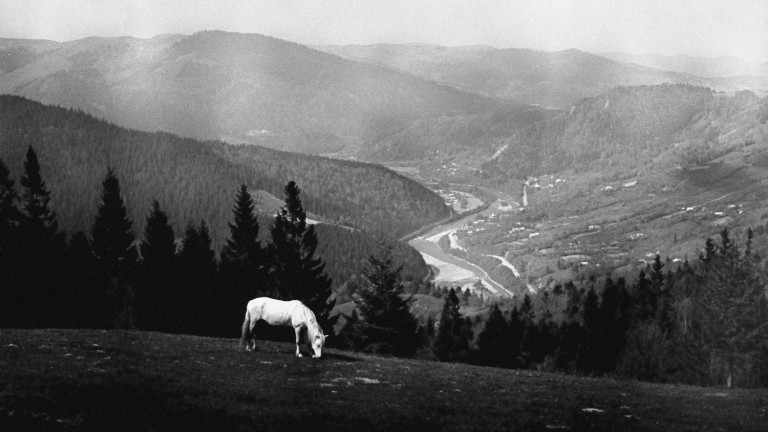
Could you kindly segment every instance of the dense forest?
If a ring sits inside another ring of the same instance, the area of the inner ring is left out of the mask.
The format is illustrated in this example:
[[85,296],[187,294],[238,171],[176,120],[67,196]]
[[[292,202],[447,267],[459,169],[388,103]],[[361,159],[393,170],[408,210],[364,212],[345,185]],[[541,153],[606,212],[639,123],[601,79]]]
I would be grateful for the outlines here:
[[[0,158],[5,161],[13,176],[20,176],[24,154],[29,146],[33,146],[39,155],[42,173],[51,189],[51,206],[59,216],[60,227],[68,232],[86,230],[93,221],[93,209],[97,205],[101,178],[111,167],[121,183],[130,218],[135,224],[135,235],[144,230],[145,216],[153,200],[157,200],[167,213],[175,233],[180,237],[187,225],[206,221],[216,251],[223,245],[231,212],[231,199],[241,182],[247,184],[250,190],[263,190],[282,198],[282,188],[289,180],[295,180],[302,188],[302,198],[308,211],[325,222],[316,228],[324,240],[320,254],[329,262],[331,275],[336,286],[343,284],[356,270],[355,266],[343,267],[335,263],[354,262],[360,258],[349,254],[361,249],[346,247],[351,244],[372,245],[368,234],[399,237],[427,223],[437,221],[451,214],[440,198],[415,182],[377,165],[292,154],[253,146],[230,146],[220,142],[201,142],[164,133],[147,133],[123,129],[94,118],[81,112],[46,106],[17,97],[1,96],[0,101]],[[405,248],[397,247],[397,258],[408,265],[406,271],[414,280],[423,278],[427,271],[422,259]],[[270,224],[278,208],[265,208],[260,216],[265,227]],[[331,224],[343,225],[350,228],[334,229]]]

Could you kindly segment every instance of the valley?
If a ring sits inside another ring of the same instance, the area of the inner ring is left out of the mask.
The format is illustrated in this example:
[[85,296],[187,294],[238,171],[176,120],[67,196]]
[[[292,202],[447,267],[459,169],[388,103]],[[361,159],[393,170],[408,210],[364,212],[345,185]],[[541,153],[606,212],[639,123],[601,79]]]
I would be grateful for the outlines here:
[[[506,201],[496,200],[484,210],[436,227],[408,242],[425,256],[425,262],[438,268],[435,284],[468,287],[480,280],[492,295],[516,295],[551,287],[555,284],[609,274],[633,279],[659,254],[669,270],[674,270],[688,261],[696,261],[707,237],[716,237],[723,228],[729,228],[738,244],[746,243],[748,226],[754,230],[753,249],[763,256],[768,252],[768,239],[764,236],[768,213],[767,175],[761,161],[767,149],[764,144],[753,144],[695,168],[648,169],[631,178],[613,181],[597,178],[558,177],[550,175],[529,179],[519,184],[517,197],[508,192],[484,188],[486,198],[504,196]],[[412,178],[431,177],[427,173],[411,169]],[[488,274],[504,272],[505,276],[495,279]],[[523,208],[523,189],[527,196],[528,206]]]
[[[217,162],[251,178],[256,188],[277,197],[288,176],[304,188],[306,203],[325,239],[341,238],[340,226],[365,231],[376,225],[400,238],[426,226],[407,240],[437,272],[435,282],[482,289],[492,296],[526,293],[564,281],[611,273],[633,277],[659,252],[671,268],[697,257],[704,240],[727,226],[743,244],[748,226],[762,234],[768,207],[763,185],[768,158],[768,107],[764,66],[719,60],[633,57],[615,53],[603,56],[576,50],[549,52],[479,46],[391,45],[306,46],[262,35],[209,31],[188,35],[166,35],[153,38],[90,38],[63,43],[6,39],[0,49],[9,58],[0,69],[0,91],[82,110],[124,126],[250,145],[229,146],[207,141]],[[230,209],[219,203],[228,191],[220,181],[214,197],[198,198],[201,192],[184,192],[215,226],[214,242],[221,243]],[[362,192],[356,186],[373,172],[387,184],[385,198],[377,196],[375,182],[366,182]],[[80,205],[65,212],[76,213],[80,223],[64,220],[65,228],[84,226],[88,209]],[[331,258],[333,271],[346,281],[353,273],[343,267],[346,260]],[[77,152],[56,150],[56,164],[68,168]],[[144,185],[134,200],[152,194],[176,202],[169,194]],[[51,180],[71,193],[78,188],[57,172]],[[177,211],[177,228],[201,212]],[[142,176],[158,176],[147,167],[136,178],[125,179],[131,190]],[[757,252],[768,250],[761,234],[754,241]],[[412,269],[408,280],[422,280],[424,270]],[[329,157],[270,152],[265,147]],[[139,221],[143,215],[140,205],[132,216]],[[17,152],[11,164],[20,166]],[[734,75],[752,71],[758,76]],[[107,156],[97,152],[103,165]]]

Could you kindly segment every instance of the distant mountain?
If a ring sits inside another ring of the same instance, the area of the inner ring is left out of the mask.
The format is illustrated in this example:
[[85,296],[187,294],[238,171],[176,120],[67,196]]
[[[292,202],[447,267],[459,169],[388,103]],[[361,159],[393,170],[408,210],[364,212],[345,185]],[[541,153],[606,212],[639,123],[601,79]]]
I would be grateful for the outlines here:
[[600,53],[600,55],[613,60],[625,63],[632,63],[653,68],[711,78],[726,77],[768,76],[768,63],[750,62],[737,58],[724,56],[711,58],[682,55],[667,56],[658,54],[634,54],[620,52]]
[[573,172],[599,172],[606,178],[627,178],[641,171],[690,166],[705,163],[731,151],[754,143],[763,144],[768,143],[768,99],[747,91],[729,95],[715,92],[707,88],[669,84],[657,86],[619,87],[595,97],[582,100],[570,109],[550,119],[533,124],[510,139],[508,148],[495,159],[486,163],[483,168],[486,176],[505,178],[512,176],[519,178],[542,173]]
[[547,52],[524,49],[496,49],[488,47],[446,47],[427,45],[402,45],[380,44],[374,45],[323,46],[319,48],[343,57],[385,66],[410,73],[428,80],[487,96],[547,107],[568,109],[580,99],[597,95],[610,89],[620,86],[654,85],[666,83],[682,83],[730,91],[757,88],[768,89],[768,78],[755,80],[723,79],[714,80],[676,71],[669,71],[644,65],[621,62],[573,49],[556,52]]
[[[52,192],[51,206],[58,215],[61,227],[70,233],[91,228],[96,212],[105,173],[110,166],[117,174],[137,236],[142,232],[147,212],[153,200],[158,200],[163,210],[167,212],[177,236],[181,237],[187,224],[206,220],[218,249],[229,235],[228,224],[231,220],[235,194],[240,184],[246,184],[263,212],[260,218],[262,234],[267,234],[273,216],[278,210],[274,196],[282,199],[284,185],[294,179],[302,191],[301,197],[306,210],[324,222],[317,227],[324,244],[320,247],[329,262],[336,283],[340,284],[357,271],[374,243],[366,232],[398,238],[426,224],[440,220],[451,214],[442,199],[419,184],[381,166],[284,152],[257,146],[234,146],[219,142],[202,142],[165,133],[147,133],[117,127],[79,111],[47,106],[15,96],[0,96],[0,157],[11,170],[14,180],[22,174],[24,155],[29,145],[35,148],[41,163],[41,174]],[[406,266],[405,274],[418,281],[428,273],[419,253],[411,248],[399,246],[398,256]]]
[[49,104],[78,108],[119,125],[149,131],[159,130],[200,139],[222,139],[232,142],[256,143],[275,148],[313,153],[355,151],[407,126],[417,119],[458,115],[472,115],[509,107],[506,103],[437,84],[388,68],[347,60],[297,44],[255,34],[240,34],[211,31],[190,35],[167,35],[145,40],[132,38],[89,38],[63,43],[0,39],[0,93],[19,95]]

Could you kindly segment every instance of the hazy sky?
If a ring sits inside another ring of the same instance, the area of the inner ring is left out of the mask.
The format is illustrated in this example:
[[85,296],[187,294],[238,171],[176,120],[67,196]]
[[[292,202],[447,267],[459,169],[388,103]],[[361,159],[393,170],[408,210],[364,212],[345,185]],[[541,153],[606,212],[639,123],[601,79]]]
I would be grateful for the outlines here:
[[548,51],[575,48],[591,52],[622,51],[636,53],[687,54],[699,56],[729,55],[750,60],[768,61],[768,0],[495,0],[491,1],[447,0],[254,0],[246,1],[222,0],[0,0],[0,37],[39,38],[65,41],[90,36],[131,36],[146,38],[165,33],[191,33],[202,30],[222,30],[264,34],[306,44],[426,43],[452,46],[457,45],[488,44],[498,47],[532,48]]

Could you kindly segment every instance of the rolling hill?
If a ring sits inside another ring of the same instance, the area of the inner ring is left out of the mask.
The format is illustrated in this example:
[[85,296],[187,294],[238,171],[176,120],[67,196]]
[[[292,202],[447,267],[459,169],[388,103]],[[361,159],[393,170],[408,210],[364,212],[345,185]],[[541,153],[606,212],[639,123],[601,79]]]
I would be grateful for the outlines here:
[[747,91],[734,94],[724,94],[700,87],[668,84],[656,86],[620,87],[606,92],[596,97],[584,99],[570,109],[546,121],[538,122],[510,139],[509,149],[487,164],[487,168],[497,167],[508,173],[516,172],[520,178],[537,173],[556,173],[567,170],[578,172],[602,172],[609,178],[619,176],[630,177],[643,168],[654,169],[703,163],[747,142],[765,142],[768,132],[768,99]]
[[650,53],[646,54],[634,54],[619,52],[601,53],[601,56],[624,63],[633,63],[653,68],[711,78],[724,77],[763,77],[768,76],[768,63],[751,62],[731,57],[722,57],[708,58],[679,55],[670,56]]
[[624,57],[615,57],[620,61],[573,49],[555,52],[546,52],[527,49],[498,49],[486,46],[446,47],[430,45],[388,44],[373,45],[323,46],[318,48],[347,58],[385,66],[410,73],[428,80],[487,96],[545,107],[568,109],[580,99],[593,96],[619,86],[656,85],[666,83],[682,83],[730,91],[768,88],[768,77],[731,78],[701,77],[688,72],[692,69],[668,70],[658,66],[674,66],[670,63],[661,62],[651,67],[641,62],[633,63],[624,62]]
[[766,164],[768,160],[768,99],[749,92],[728,94],[686,85],[662,85],[618,88],[579,102],[571,110],[537,123],[510,138],[507,147],[478,169],[480,174],[453,174],[454,181],[480,183],[506,191],[522,201],[524,184],[528,205],[524,212],[489,219],[494,210],[486,210],[484,219],[458,233],[459,244],[478,254],[502,255],[538,286],[612,272],[633,279],[657,253],[670,260],[667,268],[673,270],[685,260],[695,261],[707,237],[716,238],[723,228],[730,228],[738,244],[745,244],[749,226],[755,231],[752,248],[763,258],[768,252],[768,239],[764,236],[768,207]]
[[0,40],[0,58],[9,59],[0,64],[0,93],[19,95],[46,103],[77,108],[122,126],[148,131],[165,131],[188,137],[262,144],[269,147],[313,153],[350,152],[365,146],[422,118],[484,113],[494,109],[506,109],[506,103],[436,84],[392,69],[347,60],[297,44],[261,35],[208,31],[190,35],[165,35],[146,40],[131,38],[89,38],[57,44],[43,41]]
[[[201,142],[165,133],[148,133],[120,128],[79,111],[47,106],[15,96],[0,96],[0,157],[11,170],[13,179],[18,179],[22,172],[24,155],[29,145],[35,148],[41,163],[43,177],[52,193],[51,205],[58,215],[60,226],[67,231],[89,230],[93,222],[107,166],[116,170],[136,234],[141,234],[151,201],[156,199],[167,213],[177,234],[181,236],[186,224],[206,220],[217,249],[229,234],[227,225],[231,220],[235,194],[240,184],[247,184],[263,213],[260,218],[262,234],[266,234],[277,207],[268,206],[282,199],[284,185],[294,179],[302,190],[301,198],[306,209],[325,223],[318,225],[319,236],[326,242],[321,249],[331,263],[336,284],[342,283],[359,269],[359,263],[374,244],[365,232],[399,237],[428,223],[447,217],[451,213],[440,197],[417,183],[378,165],[282,152],[257,146],[233,146],[220,142]],[[419,280],[428,273],[419,254],[406,246],[397,252],[411,278]],[[332,263],[349,262],[346,268]]]

